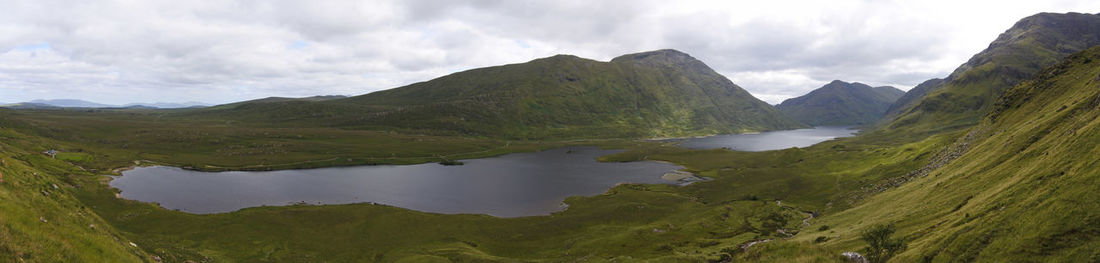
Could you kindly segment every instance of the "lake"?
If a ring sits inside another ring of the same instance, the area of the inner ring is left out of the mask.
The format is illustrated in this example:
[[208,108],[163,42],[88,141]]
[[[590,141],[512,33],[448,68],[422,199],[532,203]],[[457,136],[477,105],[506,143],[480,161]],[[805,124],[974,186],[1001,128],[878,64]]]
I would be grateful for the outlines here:
[[720,135],[696,138],[674,139],[670,141],[679,141],[678,146],[691,149],[708,149],[725,148],[738,151],[763,151],[783,149],[794,147],[805,147],[836,138],[852,136],[859,131],[849,127],[823,126],[809,129],[803,129],[776,131],[746,134],[736,134]]
[[371,202],[426,212],[485,214],[501,217],[546,215],[564,209],[562,202],[567,196],[590,196],[600,194],[619,183],[644,183],[648,184],[677,183],[661,179],[661,175],[683,168],[677,165],[657,162],[602,163],[595,161],[597,157],[620,152],[592,147],[570,147],[530,153],[516,153],[490,158],[463,160],[466,165],[448,166],[437,164],[364,166],[256,172],[202,172],[162,166],[140,167],[125,172],[111,181],[110,185],[121,190],[121,198],[158,203],[164,208],[199,214],[229,212],[249,207],[286,205],[298,203],[315,204],[341,204]]

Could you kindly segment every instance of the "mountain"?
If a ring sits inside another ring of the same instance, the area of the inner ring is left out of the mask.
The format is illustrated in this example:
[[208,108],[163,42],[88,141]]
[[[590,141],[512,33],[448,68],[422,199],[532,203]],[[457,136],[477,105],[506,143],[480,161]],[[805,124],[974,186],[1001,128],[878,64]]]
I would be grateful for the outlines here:
[[417,132],[499,137],[523,139],[567,138],[652,137],[686,136],[799,128],[807,126],[785,116],[773,107],[758,99],[688,54],[668,49],[620,56],[607,63],[563,54],[524,63],[474,69],[411,85],[344,99],[311,102],[303,101],[244,103],[201,113],[241,119],[318,122],[323,125],[370,129],[399,129]]
[[895,102],[891,104],[884,117],[891,119],[902,113],[902,111],[911,107],[917,102],[931,91],[937,89],[943,85],[945,79],[938,78],[934,78],[923,82],[906,92],[899,98]]
[[849,83],[838,80],[834,80],[820,88],[816,89],[805,95],[785,100],[777,106],[780,111],[796,120],[815,126],[830,125],[838,126],[843,125],[859,125],[873,123],[883,116],[887,109],[905,92],[890,86],[878,87],[873,87],[857,82]]
[[859,248],[857,230],[875,224],[892,223],[899,227],[895,236],[907,238],[910,247],[896,257],[896,262],[957,262],[982,261],[1057,262],[1092,262],[1100,258],[1100,201],[1100,192],[1095,190],[1100,181],[1100,165],[1094,159],[1100,152],[1100,81],[1100,46],[1068,57],[1064,62],[1038,72],[1034,77],[1004,92],[1003,96],[993,103],[981,122],[964,133],[955,142],[933,157],[929,165],[886,184],[865,188],[883,191],[851,209],[821,218],[820,224],[834,227],[798,234],[807,243],[817,235],[837,239],[825,244],[847,252]]
[[85,108],[98,108],[117,107],[117,105],[102,104],[98,103],[92,102],[76,99],[57,99],[47,100],[39,99],[28,102],[28,103],[46,105],[58,107]]
[[192,102],[174,103],[163,102],[149,103],[132,103],[124,105],[121,107],[130,108],[138,107],[147,108],[172,109],[181,108],[190,108],[207,107],[212,105],[206,103],[198,102],[190,101]]
[[906,132],[912,134],[931,134],[942,131],[957,130],[976,124],[984,113],[988,112],[996,99],[1007,89],[1030,77],[1044,67],[1054,64],[1070,54],[1100,44],[1100,14],[1069,13],[1065,14],[1043,13],[1022,19],[992,42],[987,49],[975,55],[946,78],[941,85],[929,85],[928,89],[915,90],[914,96],[924,93],[918,101],[912,103],[908,98],[896,107],[899,113],[885,125],[884,129]]

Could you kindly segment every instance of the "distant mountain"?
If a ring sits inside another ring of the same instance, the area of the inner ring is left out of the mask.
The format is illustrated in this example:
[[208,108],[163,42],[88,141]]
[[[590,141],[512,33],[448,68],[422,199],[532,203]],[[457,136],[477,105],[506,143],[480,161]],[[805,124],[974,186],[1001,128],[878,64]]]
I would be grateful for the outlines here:
[[239,106],[253,104],[272,103],[295,102],[320,102],[348,98],[348,96],[338,95],[322,95],[318,96],[304,97],[299,98],[279,97],[269,97],[258,99],[237,102],[218,105],[208,108],[211,110],[222,110],[235,108]]
[[[1043,13],[1022,19],[992,42],[988,48],[977,54],[947,77],[942,84],[929,83],[926,89],[913,89],[912,95],[895,105],[897,116],[886,122],[882,130],[916,134],[930,134],[942,131],[962,129],[976,124],[1004,91],[1018,84],[1043,68],[1054,64],[1069,55],[1100,44],[1100,14],[1069,13],[1065,14]],[[914,102],[910,99],[919,95],[920,99]]]
[[188,108],[207,107],[212,105],[200,102],[195,102],[191,102],[175,103],[159,102],[153,103],[132,103],[124,105],[121,107],[130,108],[138,107],[147,108],[173,109],[178,108]]
[[700,135],[798,128],[807,126],[785,116],[773,107],[753,96],[690,55],[674,50],[660,50],[620,56],[607,63],[568,55],[560,55],[538,59],[525,63],[474,69],[411,85],[349,98],[316,102],[294,101],[267,103],[251,102],[199,112],[246,120],[314,122],[320,124],[355,128],[412,130],[418,132],[529,139],[558,138],[659,137]]
[[16,103],[0,105],[0,107],[14,109],[52,109],[63,108],[61,107],[46,104],[25,102],[23,103]]
[[857,82],[851,83],[835,80],[822,87],[802,96],[786,100],[777,106],[780,111],[801,122],[816,126],[841,125],[860,125],[873,123],[883,116],[888,108],[906,92],[889,86],[873,87]]
[[28,103],[46,105],[58,107],[83,108],[98,108],[115,107],[119,107],[116,105],[103,104],[76,99],[57,99],[47,100],[39,99],[28,102]]
[[28,102],[8,104],[0,103],[4,107],[19,109],[63,108],[117,108],[140,109],[163,109],[186,108],[194,108],[211,106],[211,105],[199,102],[169,103],[164,102],[150,103],[132,103],[124,105],[118,105],[104,104],[75,99],[55,99],[49,100],[39,99]]
[[944,79],[934,78],[923,82],[906,92],[889,107],[884,118],[892,118],[902,113],[902,111],[911,107],[931,91],[940,88],[944,83]]

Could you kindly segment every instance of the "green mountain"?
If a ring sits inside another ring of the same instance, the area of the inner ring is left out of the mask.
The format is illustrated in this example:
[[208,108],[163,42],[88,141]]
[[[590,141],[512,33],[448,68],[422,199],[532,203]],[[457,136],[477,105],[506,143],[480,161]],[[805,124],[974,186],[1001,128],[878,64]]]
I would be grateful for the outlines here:
[[785,100],[776,107],[783,113],[801,122],[816,126],[829,125],[859,125],[873,123],[883,116],[886,111],[898,98],[902,96],[905,92],[889,86],[879,87],[873,87],[857,82],[851,83],[835,80],[822,87],[814,90],[807,94],[802,96]]
[[881,191],[853,208],[822,218],[819,223],[834,228],[799,234],[803,242],[821,235],[834,240],[824,245],[851,251],[861,246],[857,232],[871,225],[891,223],[899,227],[896,236],[908,242],[910,247],[897,256],[897,262],[956,262],[979,261],[1058,262],[1095,262],[1100,258],[1100,193],[1095,189],[1100,183],[1100,166],[1095,157],[1100,155],[1100,88],[1100,46],[1070,57],[1064,62],[1036,73],[1036,77],[1010,89],[990,107],[991,111],[982,121],[934,156],[928,165],[907,174],[866,189]]
[[474,69],[411,85],[344,99],[311,102],[299,101],[276,103],[247,103],[200,112],[229,118],[317,122],[323,125],[364,129],[403,130],[424,133],[528,139],[561,138],[660,137],[685,136],[798,128],[806,126],[787,117],[766,103],[757,99],[695,58],[676,50],[660,50],[621,56],[606,63],[562,54],[525,63]]
[[1069,55],[1100,43],[1100,15],[1075,13],[1060,14],[1042,13],[1022,19],[992,42],[988,48],[977,54],[947,77],[941,85],[929,85],[929,90],[921,89],[912,92],[926,92],[919,101],[899,100],[899,114],[885,126],[885,130],[896,130],[917,134],[930,134],[938,131],[955,130],[971,126],[979,122],[982,116],[989,111],[996,99],[1007,89],[1030,77],[1044,67],[1054,64]]

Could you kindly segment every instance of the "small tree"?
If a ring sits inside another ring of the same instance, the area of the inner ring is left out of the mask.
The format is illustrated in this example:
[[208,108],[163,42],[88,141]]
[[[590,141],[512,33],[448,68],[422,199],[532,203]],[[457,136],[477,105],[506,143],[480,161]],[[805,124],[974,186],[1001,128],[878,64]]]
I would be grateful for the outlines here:
[[895,231],[895,226],[891,224],[886,225],[875,225],[870,228],[863,231],[861,235],[863,240],[867,242],[869,246],[864,249],[864,255],[870,262],[875,263],[885,262],[898,253],[906,248],[906,244],[901,239],[891,239],[890,237]]

